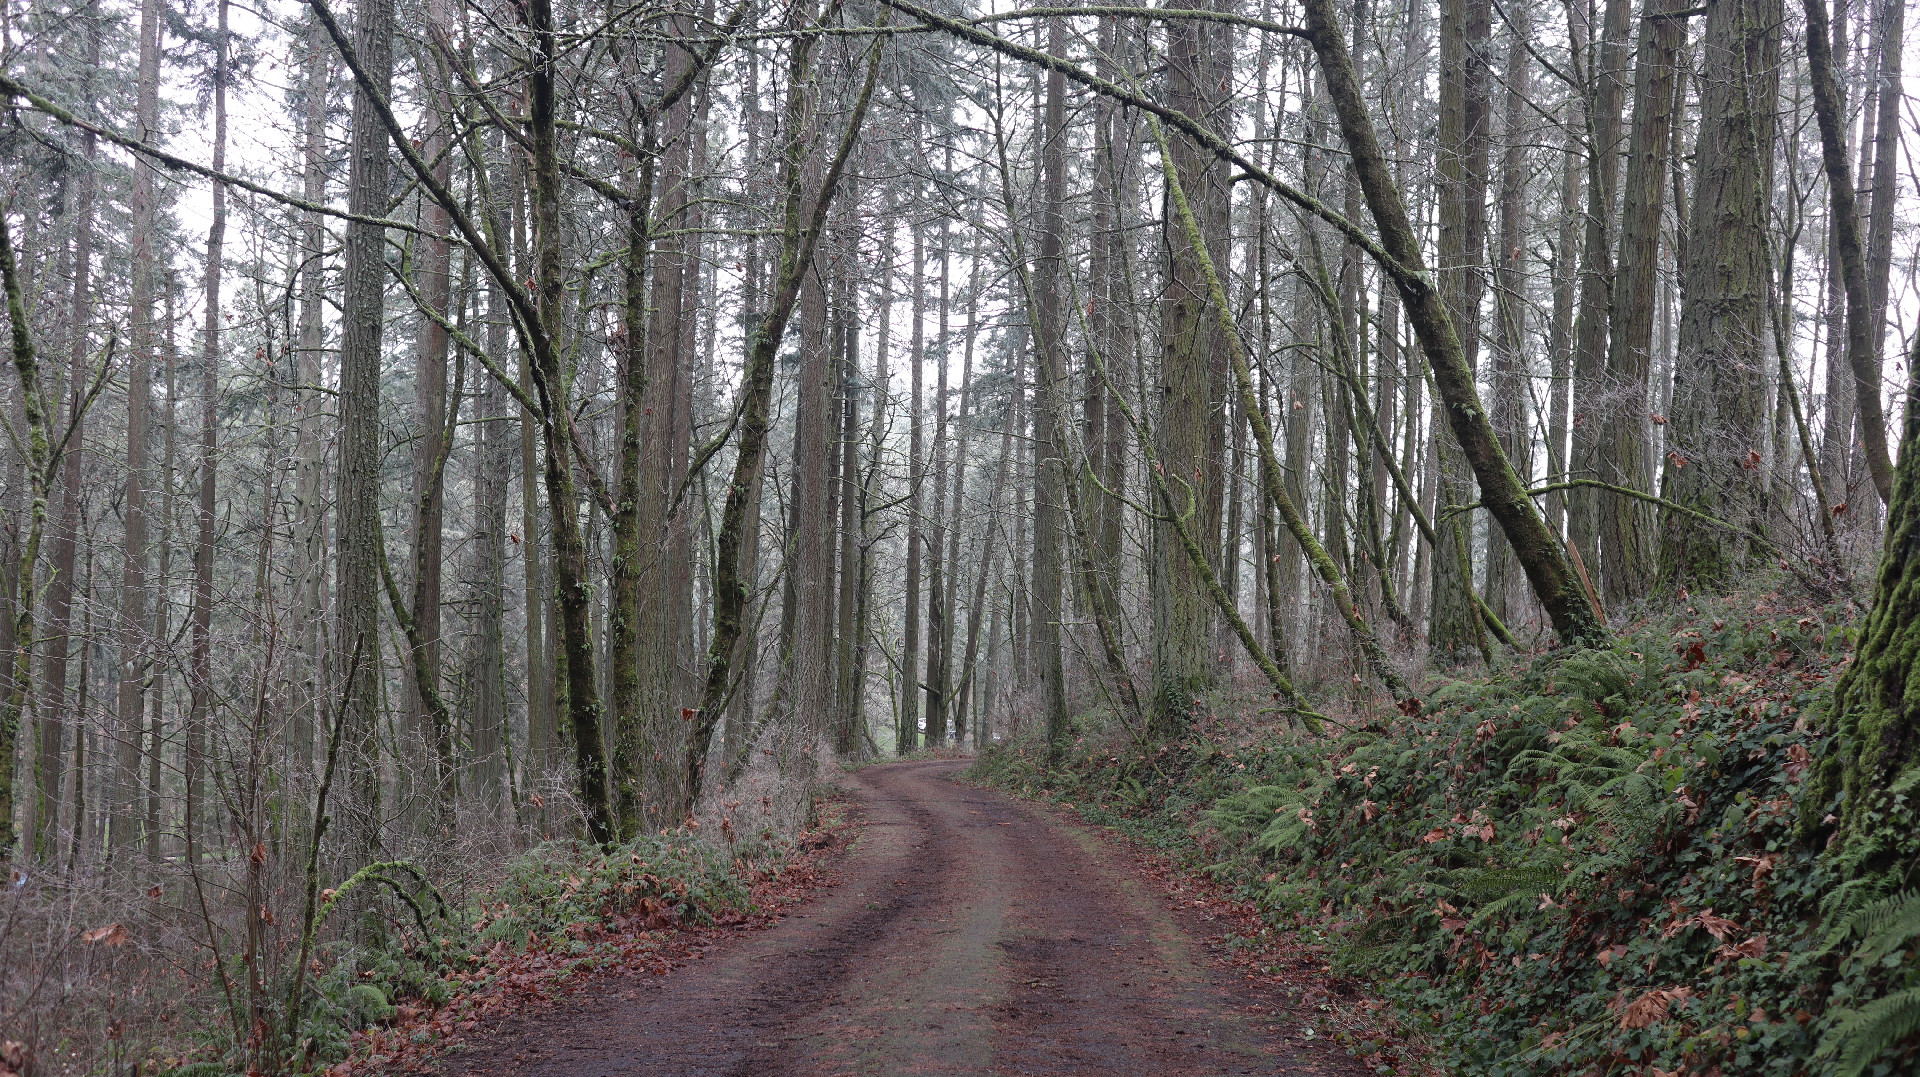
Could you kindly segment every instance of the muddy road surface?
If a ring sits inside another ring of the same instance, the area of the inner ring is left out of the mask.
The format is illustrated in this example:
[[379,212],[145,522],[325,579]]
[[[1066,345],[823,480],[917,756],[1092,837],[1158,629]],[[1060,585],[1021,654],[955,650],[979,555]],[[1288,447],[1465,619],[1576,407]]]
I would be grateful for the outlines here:
[[513,1074],[528,1077],[797,1077],[851,1074],[1105,1075],[1354,1074],[1367,1072],[1340,1052],[1293,1047],[1297,1023],[1251,994],[1243,978],[1207,959],[1199,917],[1177,910],[1141,870],[1097,835],[1000,794],[951,781],[963,763],[946,761],[872,766],[844,779],[863,818],[833,886],[770,930],[743,935],[669,976],[614,976],[556,1005],[505,1018],[444,1063],[447,1074]]

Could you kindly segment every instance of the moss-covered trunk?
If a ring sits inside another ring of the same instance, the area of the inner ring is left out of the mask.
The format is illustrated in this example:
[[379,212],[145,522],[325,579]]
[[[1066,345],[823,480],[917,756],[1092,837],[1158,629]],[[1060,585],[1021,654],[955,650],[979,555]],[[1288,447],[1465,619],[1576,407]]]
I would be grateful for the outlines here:
[[1855,656],[1836,689],[1828,750],[1801,809],[1809,831],[1820,831],[1837,821],[1839,838],[1833,847],[1850,874],[1879,872],[1913,862],[1920,849],[1920,829],[1911,797],[1899,792],[1920,770],[1920,637],[1920,403],[1910,388],[1886,531],[1872,606],[1861,628]]

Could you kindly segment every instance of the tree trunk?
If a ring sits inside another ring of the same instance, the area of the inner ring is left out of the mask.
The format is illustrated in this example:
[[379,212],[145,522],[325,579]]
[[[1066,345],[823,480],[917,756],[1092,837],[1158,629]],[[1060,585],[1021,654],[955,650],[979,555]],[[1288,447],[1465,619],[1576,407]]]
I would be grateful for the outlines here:
[[[1225,343],[1217,315],[1211,309],[1197,254],[1171,211],[1166,216],[1167,283],[1161,301],[1162,335],[1157,452],[1182,497],[1192,495],[1192,526],[1209,561],[1217,564],[1220,527],[1216,492],[1220,482],[1214,401],[1224,398]],[[1166,740],[1186,733],[1195,701],[1214,684],[1213,609],[1198,568],[1190,562],[1170,523],[1154,525],[1150,577],[1153,608],[1154,683],[1148,710],[1151,735]],[[1167,106],[1214,131],[1230,130],[1227,91],[1232,57],[1224,25],[1178,21],[1167,26]],[[1205,241],[1212,250],[1228,251],[1229,173],[1224,164],[1190,138],[1172,135],[1174,166],[1192,193],[1190,198]]]
[[[337,537],[336,654],[362,654],[342,697],[343,748],[346,752],[345,854],[349,871],[374,858],[382,843],[378,669],[381,588],[379,572],[380,366],[386,273],[384,230],[361,220],[347,224],[339,359]],[[354,46],[372,87],[356,86],[350,138],[349,210],[357,215],[385,215],[388,195],[388,140],[369,92],[388,97],[392,76],[393,0],[360,0]]]
[[[160,497],[157,580],[171,582],[172,535],[177,516],[175,490],[179,387],[177,379],[178,355],[170,328],[164,355],[166,404],[159,485]],[[149,860],[157,862],[161,855],[162,788],[165,747],[165,713],[168,663],[156,665],[150,684],[148,725],[146,849]],[[184,783],[183,809],[189,801],[197,810],[204,794],[204,754],[194,734],[202,731],[190,721],[183,741],[183,762],[179,768],[188,781]],[[170,615],[172,606],[164,586],[156,591],[154,639],[171,640]],[[175,325],[171,287],[167,306],[169,327]]]
[[[205,763],[198,748],[211,740],[210,715],[213,684],[211,631],[217,502],[217,435],[220,398],[218,379],[222,324],[221,299],[222,254],[226,219],[226,192],[223,184],[213,184],[213,218],[208,237],[205,277],[205,329],[202,341],[200,401],[201,407],[200,467],[194,560],[191,695],[187,731],[186,799],[183,826],[194,849],[198,844],[192,840],[207,821],[200,818],[202,772]],[[214,82],[214,170],[224,170],[226,129],[227,33],[228,2],[218,4],[220,26]],[[170,496],[163,487],[162,498]]]
[[839,523],[838,590],[836,605],[835,703],[832,726],[834,751],[840,758],[855,759],[863,752],[865,728],[858,655],[865,642],[859,630],[862,570],[861,518],[862,499],[858,465],[859,427],[859,347],[856,261],[859,248],[858,220],[850,222],[839,269],[840,293],[839,373],[838,493]]
[[[428,700],[440,692],[445,503],[441,460],[447,408],[449,335],[434,319],[421,315],[415,332],[415,437],[412,447],[412,587],[409,613],[423,642],[417,669],[409,664],[405,743],[402,748],[413,764],[402,772],[428,773],[431,756],[420,754],[433,736],[433,715]],[[421,299],[443,317],[452,318],[450,215],[430,198],[421,198],[421,228],[430,235],[415,241],[415,283]],[[442,185],[448,184],[452,165],[447,153],[453,105],[435,64],[422,69],[425,127],[421,153],[431,162]],[[424,9],[429,34],[438,37],[450,31],[447,0],[429,0]],[[451,823],[452,804],[439,805],[442,822]],[[417,679],[430,678],[434,683],[422,686]]]
[[[794,640],[789,662],[793,686],[784,734],[783,772],[802,782],[810,782],[818,739],[828,731],[832,697],[832,624],[834,553],[831,502],[837,409],[833,400],[834,360],[828,337],[825,267],[817,266],[803,278],[799,296],[799,328],[792,494],[795,526],[789,572],[795,595]],[[817,186],[820,164],[816,159],[808,170],[808,186]]]
[[89,742],[92,735],[91,723],[87,720],[93,643],[94,581],[95,549],[89,533],[85,559],[85,581],[82,587],[83,605],[80,660],[75,692],[73,752],[71,763],[71,795],[66,872],[73,873],[84,848],[91,844],[88,797]]
[[[1669,501],[1744,529],[1764,528],[1765,356],[1772,354],[1766,292],[1772,269],[1767,253],[1782,12],[1778,0],[1714,0],[1707,9],[1701,113],[1691,225],[1683,276],[1686,281],[1663,492]],[[1661,514],[1660,572],[1675,587],[1712,588],[1736,581],[1754,553],[1744,535],[1668,509]]]
[[[865,709],[869,640],[873,633],[875,578],[875,546],[881,541],[880,506],[888,500],[880,485],[888,452],[887,439],[891,409],[891,375],[889,359],[895,230],[890,227],[882,229],[878,264],[879,294],[874,350],[874,375],[868,386],[872,394],[872,413],[866,433],[865,471],[859,483],[859,542],[857,610],[852,641],[854,691],[858,693],[856,717],[864,737],[872,730]],[[890,198],[882,219],[892,219]],[[889,711],[898,704],[890,702]]]
[[[1871,368],[1874,384],[1873,413],[1879,413],[1879,374],[1883,370],[1894,228],[1894,209],[1898,196],[1898,171],[1903,150],[1904,121],[1900,111],[1906,99],[1903,87],[1904,0],[1885,0],[1876,15],[1880,30],[1878,96],[1871,206],[1868,215],[1866,260],[1868,324],[1875,356]],[[1870,468],[1876,466],[1874,452],[1885,455],[1884,418],[1877,429],[1880,448],[1874,450],[1872,435],[1866,440]]]
[[6,696],[0,703],[0,864],[13,859],[16,821],[15,763],[21,716],[31,710],[32,656],[35,640],[35,573],[45,526],[50,449],[36,347],[32,338],[27,309],[10,230],[0,214],[0,274],[10,326],[11,361],[19,381],[26,429],[25,464],[28,476],[29,503],[20,542],[16,580],[18,600],[13,611],[13,645],[8,661]]
[[[1891,499],[1892,476],[1881,396],[1881,375],[1878,339],[1884,339],[1884,330],[1871,327],[1872,307],[1853,173],[1846,144],[1845,120],[1840,110],[1825,0],[1803,0],[1808,27],[1808,61],[1829,192],[1834,243],[1846,305],[1847,358],[1852,374],[1861,441],[1870,475],[1883,505]],[[1765,162],[1765,177],[1771,179],[1771,158]],[[1900,94],[1889,94],[1896,112]],[[1897,47],[1898,32],[1886,27],[1883,36],[1890,30]]]
[[[1353,410],[1352,389],[1338,376],[1323,380],[1322,395],[1327,408],[1323,486],[1330,500],[1324,521],[1328,551],[1355,585],[1357,602],[1370,620],[1379,616],[1381,593],[1371,585],[1378,572],[1361,570],[1378,546],[1378,519],[1366,486],[1371,479],[1365,432],[1354,429],[1350,419]],[[1366,314],[1361,299],[1362,250],[1350,242],[1343,242],[1335,289],[1339,323],[1330,329],[1340,334],[1340,345],[1359,367],[1357,373],[1364,380],[1368,361]],[[1356,80],[1366,86],[1366,50],[1370,10],[1369,0],[1354,0],[1348,29]],[[1343,215],[1356,220],[1364,212],[1360,190],[1350,168],[1340,169]],[[1345,665],[1357,673],[1362,665],[1349,646]]]
[[[1598,49],[1586,51],[1592,58],[1585,114],[1588,143],[1586,215],[1579,273],[1579,293],[1575,327],[1572,436],[1568,473],[1575,478],[1596,475],[1602,430],[1608,410],[1604,370],[1611,312],[1613,229],[1618,190],[1628,38],[1631,16],[1631,0],[1606,0]],[[1587,558],[1598,558],[1599,492],[1589,487],[1567,491],[1567,543]]]
[[540,330],[534,334],[534,364],[543,396],[545,477],[554,547],[554,591],[558,612],[560,657],[564,658],[568,725],[575,753],[576,779],[589,834],[596,842],[608,842],[614,835],[591,620],[586,544],[581,529],[571,455],[573,415],[559,337],[564,324],[567,282],[562,264],[561,177],[557,128],[558,39],[550,0],[530,0],[528,21],[538,54],[532,69],[530,111],[535,275]]
[[[46,585],[47,653],[42,663],[39,724],[40,740],[36,786],[39,796],[36,854],[43,863],[52,864],[59,858],[57,820],[61,797],[62,758],[69,725],[77,742],[84,727],[78,716],[68,713],[66,687],[72,644],[70,631],[75,584],[77,538],[82,522],[85,445],[84,404],[91,375],[91,329],[93,318],[92,250],[96,183],[97,137],[90,132],[81,135],[83,166],[77,170],[69,364],[66,421],[70,432],[62,461],[61,502],[53,533],[49,579]],[[91,23],[86,29],[88,66],[81,83],[90,92],[93,72],[100,65],[100,33]]]
[[[1065,205],[1067,177],[1066,87],[1063,73],[1050,70],[1045,81],[1040,151],[1041,191],[1039,252],[1035,268],[1033,341],[1036,349],[1034,436],[1035,457],[1031,629],[1033,635],[1030,659],[1035,663],[1049,756],[1057,761],[1065,750],[1068,731],[1064,627],[1067,616],[1064,570],[1069,526],[1066,483],[1074,472],[1065,421],[1069,389],[1065,346],[1066,324]],[[1066,51],[1066,24],[1059,18],[1048,22],[1048,46],[1057,55]]]
[[[1490,67],[1491,6],[1489,0],[1446,0],[1441,7],[1440,112],[1435,181],[1438,191],[1440,294],[1457,335],[1463,364],[1469,373],[1477,368],[1485,279],[1480,275],[1488,239],[1486,203],[1491,136]],[[1429,639],[1434,655],[1452,664],[1483,642],[1471,595],[1471,525],[1457,517],[1451,525],[1440,525],[1433,566],[1433,593]],[[1444,421],[1452,403],[1436,399],[1432,425],[1441,501],[1461,505],[1473,501],[1470,471],[1456,437]]]
[[[524,615],[526,642],[527,750],[524,785],[537,790],[544,787],[550,775],[562,765],[559,720],[559,674],[553,656],[553,612],[549,557],[543,557],[539,503],[541,433],[538,413],[524,405],[520,410],[521,529],[523,551]],[[512,168],[514,197],[513,214],[519,263],[525,270],[524,212],[519,168]],[[522,384],[530,383],[532,358],[524,347],[518,349],[518,376]]]
[[[1824,418],[1819,460],[1826,486],[1839,500],[1847,500],[1852,479],[1849,467],[1856,418],[1852,374],[1846,362],[1847,327],[1838,221],[1829,208],[1826,223],[1826,262],[1824,306],[1825,353]],[[1832,28],[1831,61],[1846,69],[1852,57],[1848,33],[1852,21],[1849,0],[1837,0]],[[1833,81],[1835,111],[1842,116],[1850,115],[1845,81],[1837,77]],[[1866,88],[1865,126],[1872,127],[1876,119],[1877,81]],[[1849,522],[1867,519],[1866,513],[1848,515]],[[1865,144],[1860,159],[1863,171],[1868,165]]]
[[943,219],[940,231],[936,353],[939,358],[936,375],[934,435],[932,447],[932,524],[926,537],[927,599],[926,664],[922,681],[928,747],[944,747],[946,736],[945,684],[942,646],[946,638],[944,631],[952,616],[948,604],[945,511],[951,461],[948,434],[948,411],[949,327],[952,239],[950,223]]
[[[912,242],[910,351],[911,389],[908,471],[908,512],[905,563],[905,592],[904,637],[900,668],[906,672],[900,682],[899,727],[896,732],[896,753],[905,755],[919,748],[920,693],[915,672],[920,666],[921,613],[923,477],[923,385],[925,354],[925,250],[924,225],[916,219],[912,225]],[[920,210],[917,197],[912,210]]]
[[[674,702],[679,649],[675,634],[675,568],[668,542],[668,508],[677,486],[673,465],[678,423],[678,389],[689,358],[683,354],[683,311],[689,263],[685,236],[655,240],[630,226],[629,241],[642,247],[628,254],[626,332],[621,379],[620,489],[614,528],[615,560],[611,650],[614,734],[613,757],[615,808],[623,837],[668,822],[678,803],[679,760],[668,761],[663,748],[674,740],[681,724]],[[691,99],[685,95],[662,115],[657,179],[641,179],[642,195],[654,198],[648,229],[675,230],[686,228],[691,164]],[[688,77],[695,59],[688,49],[669,47],[664,78],[671,86]]]
[[[509,419],[511,405],[504,387],[481,371],[479,376],[486,384],[473,390],[480,401],[480,423],[475,451],[474,512],[470,601],[473,609],[467,668],[471,734],[466,785],[481,818],[491,823],[502,819],[510,788],[507,764],[509,745],[505,650],[505,630],[508,496],[512,466]],[[507,316],[497,285],[490,289],[484,345],[497,364],[509,351]]]
[[[728,664],[739,671],[726,712],[721,733],[725,763],[730,767],[745,755],[752,722],[760,666],[756,622],[741,624],[739,640]],[[745,129],[745,159],[763,166],[767,159],[761,146],[767,117],[760,104],[760,55],[751,51],[743,58],[742,123]],[[761,474],[756,471],[745,507],[739,536],[738,575],[752,596],[759,582],[761,527]],[[768,288],[767,260],[757,232],[745,238],[742,263],[744,324],[750,329],[765,317]],[[709,640],[718,632],[718,540],[716,536],[715,588]],[[880,348],[885,351],[890,302],[882,298]],[[883,259],[882,296],[890,294],[891,253]],[[751,179],[747,188],[760,200],[772,195]],[[750,175],[765,174],[763,167]]]
[[[1589,420],[1602,422],[1597,478],[1614,485],[1650,493],[1653,487],[1652,430],[1648,397],[1658,261],[1675,94],[1675,57],[1685,38],[1685,17],[1668,0],[1648,0],[1642,11],[1634,84],[1633,120],[1625,182],[1605,382],[1608,406],[1599,417],[1589,412]],[[1599,586],[1609,609],[1644,597],[1653,573],[1653,511],[1646,501],[1615,495],[1599,500]]]
[[[154,248],[158,216],[153,164],[143,158],[134,161],[134,187],[131,211],[131,288],[129,316],[131,331],[127,385],[127,473],[123,506],[123,577],[120,625],[115,771],[110,801],[109,844],[112,856],[132,848],[138,823],[133,813],[143,709],[142,685],[147,658],[146,481],[151,372],[157,348],[153,316],[159,293],[159,254]],[[142,0],[135,132],[143,142],[159,139],[160,16],[158,0]]]
[[[711,384],[711,332],[707,351],[702,350],[700,332],[703,319],[712,323],[713,298],[703,291],[703,274],[711,261],[705,249],[709,199],[704,188],[708,173],[706,136],[711,106],[708,69],[704,67],[686,97],[693,101],[687,138],[690,150],[688,204],[683,227],[688,228],[686,268],[681,280],[680,338],[668,470],[674,490],[686,490],[680,509],[667,520],[666,542],[671,570],[667,578],[670,621],[669,638],[674,664],[669,703],[662,720],[662,743],[683,739],[685,707],[698,697],[697,651],[704,641],[696,636],[694,592],[699,563],[696,520],[707,518],[705,486],[689,473],[695,426],[695,384],[703,378]],[[677,795],[682,766],[665,750],[656,764],[662,786]],[[701,18],[709,24],[713,21],[713,0],[704,0]]]
[[[1559,217],[1552,272],[1552,309],[1548,340],[1549,373],[1546,460],[1548,474],[1554,482],[1564,481],[1568,473],[1568,440],[1573,371],[1570,355],[1574,339],[1575,290],[1579,259],[1577,244],[1580,233],[1580,196],[1583,176],[1581,140],[1578,123],[1581,102],[1575,97],[1569,106],[1577,113],[1569,121],[1562,152]],[[1546,524],[1557,535],[1566,535],[1567,515],[1566,492],[1553,490],[1545,499]],[[1583,43],[1586,31],[1584,3],[1569,4],[1574,39]]]
[[1859,627],[1858,645],[1836,688],[1829,724],[1833,738],[1801,801],[1801,830],[1818,835],[1837,815],[1836,836],[1824,846],[1845,875],[1870,878],[1888,871],[1909,871],[1913,856],[1914,810],[1907,798],[1893,795],[1896,780],[1911,773],[1920,751],[1913,702],[1920,694],[1920,666],[1915,662],[1920,640],[1920,382],[1910,383],[1898,464],[1871,609]]
[[[1493,352],[1493,423],[1503,448],[1521,479],[1530,483],[1532,475],[1532,436],[1528,403],[1529,364],[1526,349],[1527,207],[1525,190],[1531,122],[1530,13],[1523,4],[1509,10],[1499,205],[1499,237],[1494,266],[1498,331]],[[1521,607],[1516,588],[1520,574],[1509,543],[1493,528],[1488,536],[1486,602],[1499,619],[1510,622]]]
[[[1115,361],[1131,352],[1131,313],[1121,309],[1127,298],[1126,283],[1121,276],[1124,260],[1121,245],[1129,241],[1121,226],[1127,142],[1119,105],[1103,95],[1094,101],[1091,219],[1089,228],[1088,277],[1090,294],[1087,322],[1088,345]],[[1086,379],[1082,437],[1091,475],[1098,476],[1109,490],[1120,493],[1125,473],[1125,434],[1118,408],[1109,406],[1107,389],[1097,378]],[[1097,584],[1111,603],[1119,587],[1124,506],[1089,478],[1081,479],[1097,571]],[[1099,23],[1096,74],[1109,79],[1116,75],[1116,51],[1122,47],[1118,19],[1104,16]]]
[[960,547],[966,489],[967,458],[969,446],[970,415],[974,390],[974,352],[979,325],[978,308],[983,286],[977,246],[970,265],[967,289],[968,316],[962,348],[962,370],[958,411],[955,420],[958,431],[952,436],[950,501],[945,511],[946,552],[943,559],[946,569],[942,607],[946,614],[937,628],[941,660],[937,680],[942,702],[942,726],[959,746],[962,730],[954,721],[961,689],[956,688],[954,644],[958,619],[958,600],[961,575]]
[[[327,684],[326,581],[327,574],[326,463],[331,404],[322,390],[325,335],[325,249],[328,241],[320,213],[304,213],[301,218],[300,254],[304,263],[299,284],[300,304],[296,349],[295,507],[290,551],[294,576],[292,591],[292,624],[296,684],[288,731],[293,769],[302,789],[319,778],[314,771],[316,731],[333,694]],[[308,25],[303,66],[303,199],[318,205],[326,200],[329,48],[325,27],[314,17]]]

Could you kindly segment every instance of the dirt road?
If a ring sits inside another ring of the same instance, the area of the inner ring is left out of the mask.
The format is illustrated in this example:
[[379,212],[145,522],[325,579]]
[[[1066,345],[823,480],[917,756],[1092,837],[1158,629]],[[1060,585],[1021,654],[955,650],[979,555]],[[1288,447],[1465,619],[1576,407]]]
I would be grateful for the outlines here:
[[575,1077],[755,1077],[860,1074],[1214,1075],[1366,1072],[1340,1054],[1288,1046],[1297,1022],[1248,1012],[1258,1003],[1238,976],[1211,966],[1198,939],[1200,924],[1187,922],[1137,869],[1096,836],[1002,795],[950,781],[958,762],[871,766],[846,780],[865,818],[834,887],[771,930],[747,935],[669,976],[612,978],[560,1005],[505,1020],[447,1062],[448,1073]]

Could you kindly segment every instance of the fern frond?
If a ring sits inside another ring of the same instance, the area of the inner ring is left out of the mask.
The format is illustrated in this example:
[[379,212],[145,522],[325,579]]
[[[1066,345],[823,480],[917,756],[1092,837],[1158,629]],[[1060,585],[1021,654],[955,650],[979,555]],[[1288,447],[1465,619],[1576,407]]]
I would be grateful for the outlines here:
[[1820,901],[1819,922],[1832,925],[1817,952],[1824,955],[1845,942],[1852,932],[1852,918],[1864,908],[1874,889],[1866,878],[1853,878],[1842,883],[1826,894]]
[[1243,792],[1220,800],[1214,807],[1205,812],[1208,822],[1224,831],[1232,833],[1251,833],[1266,829],[1278,810],[1299,801],[1300,795],[1297,791],[1282,786],[1264,785],[1251,787]]
[[1860,939],[1865,960],[1876,961],[1920,933],[1920,893],[1908,890],[1857,909],[1837,926],[1828,940],[1834,944],[1850,937]]
[[1353,949],[1358,950],[1391,945],[1402,937],[1404,930],[1410,922],[1408,917],[1400,914],[1386,914],[1370,920],[1354,937]]
[[1822,1056],[1839,1056],[1835,1077],[1861,1077],[1882,1053],[1920,1031],[1920,988],[1911,988],[1881,998],[1859,1009],[1847,1011],[1823,1038],[1816,1054]]
[[1889,787],[1888,792],[1892,795],[1900,795],[1912,791],[1916,785],[1920,785],[1920,764],[1909,767],[1901,773]]
[[1297,817],[1297,811],[1284,810],[1271,822],[1255,842],[1256,848],[1270,855],[1297,850],[1308,832],[1308,825]]
[[1592,894],[1601,888],[1601,881],[1614,873],[1631,865],[1633,859],[1628,853],[1617,851],[1603,851],[1583,859],[1567,872],[1561,891]]
[[1540,891],[1514,891],[1482,905],[1473,915],[1470,922],[1474,928],[1478,928],[1504,914],[1517,908],[1523,911],[1529,907],[1529,903],[1535,900]]
[[1542,864],[1507,868],[1494,868],[1477,871],[1463,877],[1459,887],[1460,894],[1472,901],[1484,901],[1506,897],[1516,893],[1536,896],[1541,892],[1556,889],[1565,880],[1564,872],[1554,866]]

